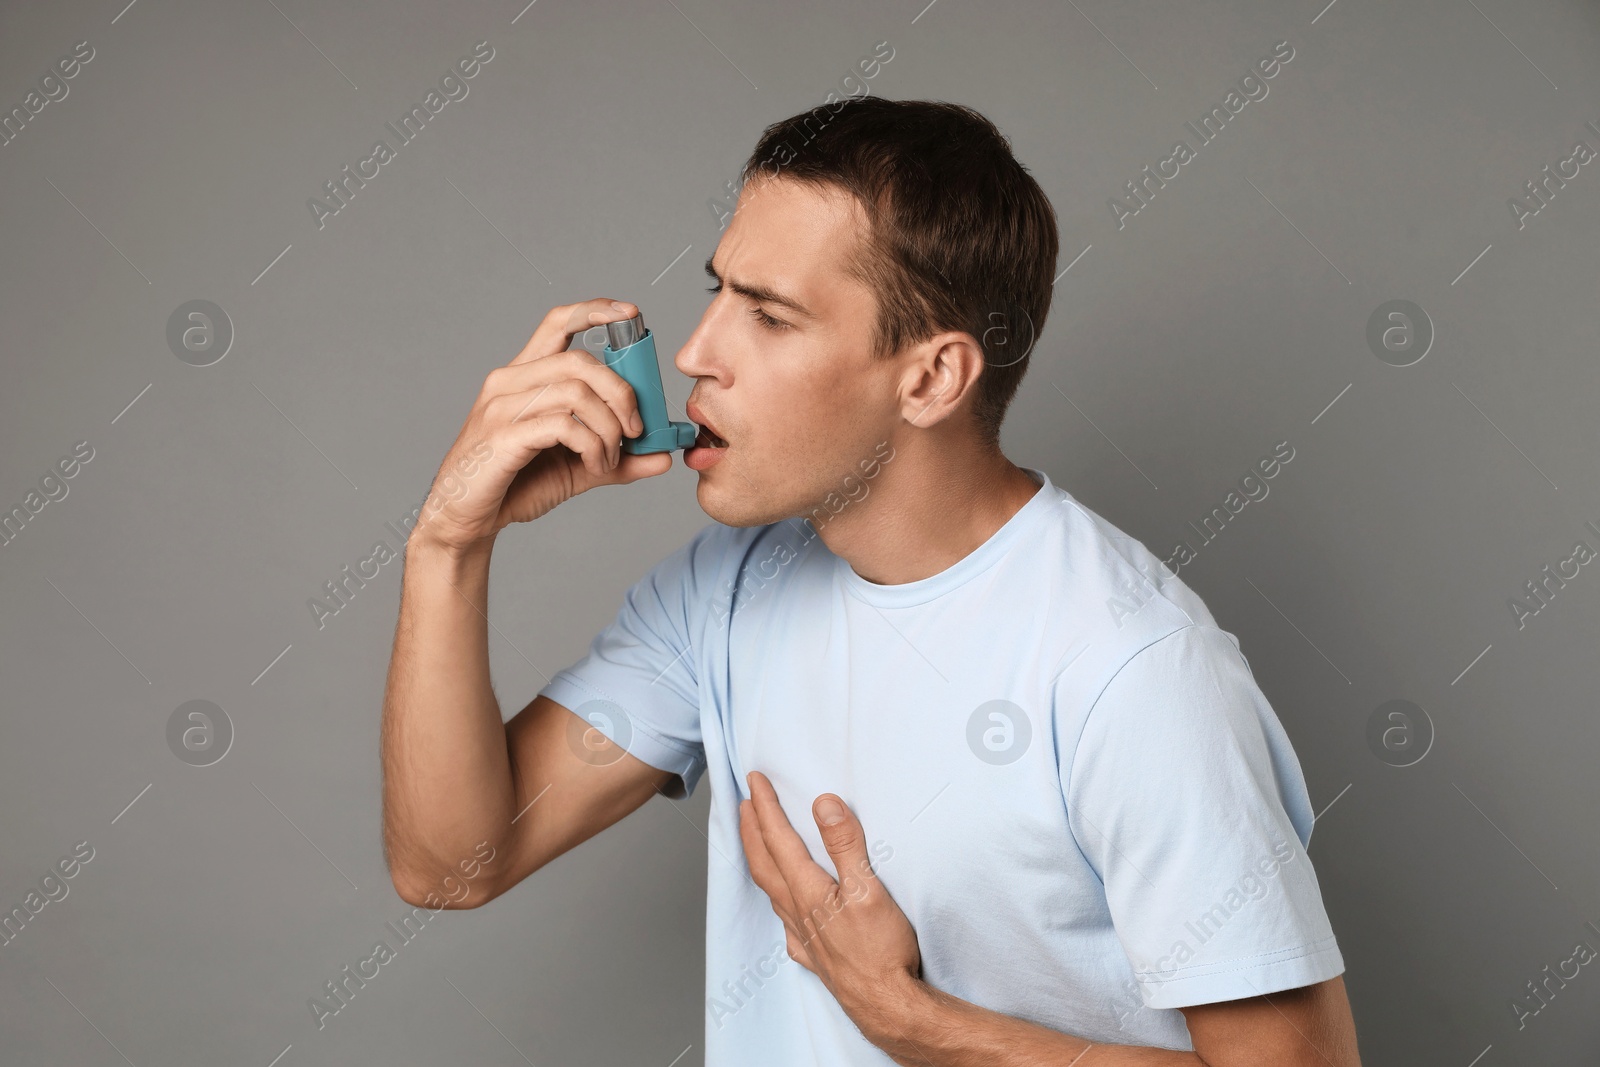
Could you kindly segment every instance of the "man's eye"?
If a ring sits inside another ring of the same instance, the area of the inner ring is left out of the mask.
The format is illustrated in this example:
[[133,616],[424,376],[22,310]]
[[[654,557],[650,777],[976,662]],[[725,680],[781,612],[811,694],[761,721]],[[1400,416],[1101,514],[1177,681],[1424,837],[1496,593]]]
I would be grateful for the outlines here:
[[773,318],[765,313],[758,307],[752,307],[750,311],[752,315],[758,322],[764,328],[776,331],[788,328],[788,324]]
[[[758,307],[749,308],[750,313],[764,328],[775,331],[789,328],[789,324],[768,315]],[[722,286],[720,282],[718,284],[708,287],[706,291],[713,294],[721,292]]]

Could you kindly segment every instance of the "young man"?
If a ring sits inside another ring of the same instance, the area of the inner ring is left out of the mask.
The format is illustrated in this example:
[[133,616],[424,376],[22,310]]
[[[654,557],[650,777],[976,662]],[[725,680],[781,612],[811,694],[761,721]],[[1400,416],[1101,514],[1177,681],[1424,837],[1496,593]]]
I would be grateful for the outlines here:
[[706,1064],[1015,1064],[1359,1066],[1339,954],[1307,852],[1313,814],[1292,746],[1236,646],[1198,597],[1139,543],[998,449],[999,426],[1050,304],[1058,241],[1051,205],[987,119],[957,105],[864,98],[814,110],[768,128],[750,160],[736,212],[707,266],[715,295],[675,364],[696,382],[686,408],[703,433],[685,457],[710,524],[638,580],[581,661],[558,674],[507,724],[489,684],[485,606],[494,535],[586,490],[663,474],[671,456],[622,454],[620,442],[639,431],[631,389],[571,337],[637,309],[599,299],[552,310],[514,361],[490,373],[410,541],[383,727],[386,850],[397,892],[417,905],[484,841],[494,855],[452,907],[478,907],[661,792],[679,798],[710,777]]

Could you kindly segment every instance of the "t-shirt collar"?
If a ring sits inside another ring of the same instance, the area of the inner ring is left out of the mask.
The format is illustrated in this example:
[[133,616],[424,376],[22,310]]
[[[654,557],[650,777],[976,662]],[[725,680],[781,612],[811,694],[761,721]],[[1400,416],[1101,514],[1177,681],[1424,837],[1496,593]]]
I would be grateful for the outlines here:
[[857,574],[842,556],[834,556],[836,580],[857,599],[881,607],[904,607],[922,604],[957,588],[989,568],[1006,554],[1017,538],[1040,522],[1057,493],[1046,472],[1034,468],[1022,467],[1040,486],[1037,492],[981,545],[946,569],[928,577],[905,583],[886,585],[871,582]]

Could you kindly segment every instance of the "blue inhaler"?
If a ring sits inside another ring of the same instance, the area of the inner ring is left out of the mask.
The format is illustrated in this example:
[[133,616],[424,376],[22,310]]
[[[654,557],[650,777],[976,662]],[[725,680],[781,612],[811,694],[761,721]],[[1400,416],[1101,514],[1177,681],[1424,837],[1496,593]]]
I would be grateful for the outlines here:
[[622,437],[621,450],[630,454],[666,452],[689,447],[696,439],[698,428],[692,423],[669,420],[653,333],[644,326],[641,313],[631,318],[605,324],[608,342],[603,351],[603,362],[626,381],[633,389],[644,430],[637,438]]

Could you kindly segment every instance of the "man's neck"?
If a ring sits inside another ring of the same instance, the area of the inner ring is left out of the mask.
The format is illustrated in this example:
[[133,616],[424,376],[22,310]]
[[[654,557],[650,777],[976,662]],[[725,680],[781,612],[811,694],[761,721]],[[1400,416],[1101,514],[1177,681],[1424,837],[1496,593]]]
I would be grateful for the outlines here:
[[924,452],[903,449],[867,483],[871,492],[822,525],[818,534],[833,553],[845,559],[858,576],[877,584],[898,585],[926,578],[948,569],[982,545],[1039,491],[1042,485],[999,452]]

